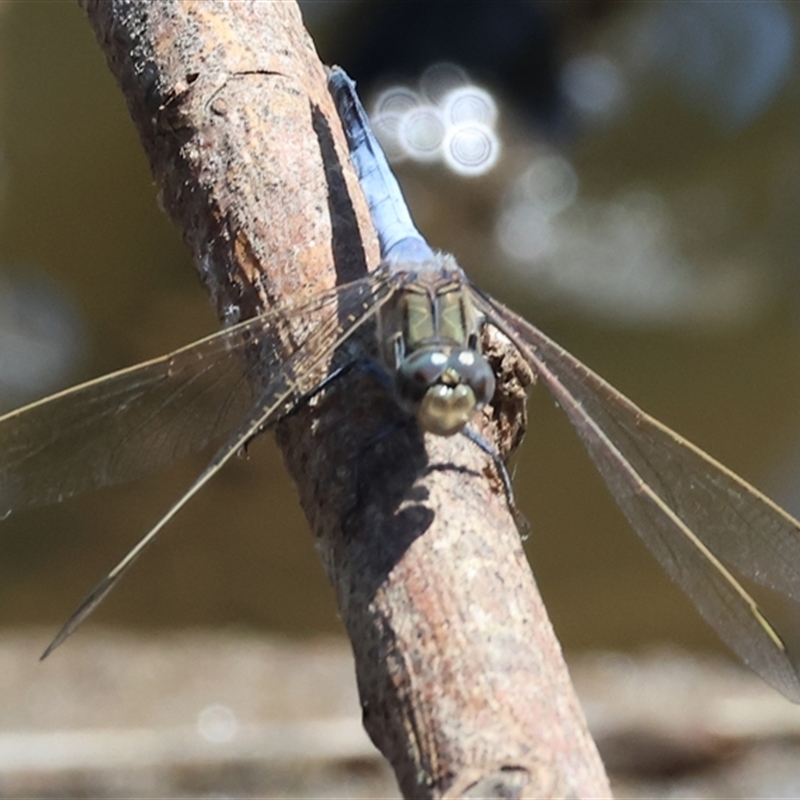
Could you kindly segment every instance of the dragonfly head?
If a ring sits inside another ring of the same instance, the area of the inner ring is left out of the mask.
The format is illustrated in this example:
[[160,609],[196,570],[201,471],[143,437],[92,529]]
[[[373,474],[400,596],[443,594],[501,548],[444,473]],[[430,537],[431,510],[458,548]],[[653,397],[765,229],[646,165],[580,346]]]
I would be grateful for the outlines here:
[[403,409],[414,416],[423,430],[442,436],[449,436],[459,432],[468,422],[474,411],[486,404],[493,396],[495,388],[495,378],[492,370],[485,358],[476,350],[458,346],[438,346],[420,347],[405,358],[397,369],[395,386],[398,402]]

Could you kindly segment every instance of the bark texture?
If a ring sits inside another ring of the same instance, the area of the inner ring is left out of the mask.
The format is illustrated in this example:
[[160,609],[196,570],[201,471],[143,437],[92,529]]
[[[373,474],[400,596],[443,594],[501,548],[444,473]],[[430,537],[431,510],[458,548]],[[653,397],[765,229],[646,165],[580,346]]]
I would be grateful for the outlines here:
[[[610,790],[532,576],[491,459],[463,437],[422,437],[413,426],[399,424],[396,407],[369,375],[354,373],[336,384],[318,403],[280,424],[277,435],[336,593],[342,618],[352,643],[366,730],[393,766],[405,797],[604,797]],[[357,277],[378,263],[377,243],[326,85],[326,76],[294,2],[219,2],[186,0],[81,0],[121,88],[150,160],[163,207],[182,230],[222,321],[227,324]],[[520,437],[525,378],[513,355],[493,340],[490,354],[501,380],[497,402],[475,422],[479,431],[505,454]]]

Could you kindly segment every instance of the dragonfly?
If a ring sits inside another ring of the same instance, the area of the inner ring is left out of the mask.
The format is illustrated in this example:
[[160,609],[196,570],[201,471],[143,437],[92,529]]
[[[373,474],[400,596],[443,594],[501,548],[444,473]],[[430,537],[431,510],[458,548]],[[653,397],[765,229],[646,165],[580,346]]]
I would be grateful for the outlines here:
[[26,506],[55,502],[83,491],[128,480],[214,443],[219,445],[203,473],[77,607],[45,651],[43,659],[76,630],[183,506],[253,438],[307,403],[358,361],[346,348],[358,332],[373,326],[379,367],[400,409],[424,432],[445,437],[468,432],[475,413],[492,402],[497,380],[481,348],[484,331],[492,327],[507,339],[567,415],[624,515],[666,572],[687,594],[704,618],[744,663],[790,700],[800,703],[800,662],[777,626],[767,618],[748,588],[752,584],[775,592],[790,604],[800,603],[800,523],[767,497],[703,451],[649,415],[533,325],[472,284],[451,255],[433,251],[415,227],[399,186],[372,131],[353,82],[341,68],[329,71],[329,86],[379,240],[382,263],[365,277],[234,325],[164,356],[73,387],[0,416],[0,519]]

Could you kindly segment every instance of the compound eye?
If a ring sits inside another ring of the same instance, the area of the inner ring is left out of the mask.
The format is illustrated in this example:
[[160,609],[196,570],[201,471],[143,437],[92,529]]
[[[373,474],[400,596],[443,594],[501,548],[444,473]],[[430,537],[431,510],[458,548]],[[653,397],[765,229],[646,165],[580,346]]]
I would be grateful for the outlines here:
[[449,367],[458,373],[460,381],[468,385],[474,393],[476,408],[481,407],[490,401],[494,395],[496,384],[494,373],[483,355],[473,350],[464,349],[451,353]]
[[418,350],[407,357],[399,366],[395,380],[396,394],[399,404],[406,410],[415,415],[418,407],[426,393],[431,387],[439,383],[443,373],[448,365],[448,356],[440,350]]
[[467,423],[473,412],[491,400],[495,390],[495,378],[489,364],[479,352],[466,348],[445,349],[434,347],[427,349],[420,349],[410,354],[401,364],[397,372],[395,385],[397,401],[404,410],[415,416],[423,429],[438,435],[449,436],[461,430]]

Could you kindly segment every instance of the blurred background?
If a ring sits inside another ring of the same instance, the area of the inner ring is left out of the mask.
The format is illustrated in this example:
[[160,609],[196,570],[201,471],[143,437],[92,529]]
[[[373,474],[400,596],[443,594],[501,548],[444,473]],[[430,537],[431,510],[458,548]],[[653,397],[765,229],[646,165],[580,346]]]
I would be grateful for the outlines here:
[[[353,75],[392,160],[419,227],[434,246],[454,253],[475,282],[523,314],[651,413],[800,514],[800,71],[797,58],[800,6],[787,2],[482,2],[442,3],[301,1],[301,7],[324,62],[341,64]],[[83,14],[74,3],[0,3],[0,408],[5,410],[96,375],[169,351],[219,327],[179,235],[157,206],[155,190],[128,113]],[[263,436],[246,461],[234,461],[182,513],[92,619],[139,632],[227,626],[291,637],[343,633],[294,491],[269,436]],[[528,435],[514,462],[519,505],[533,526],[526,548],[560,640],[569,655],[598,648],[634,651],[661,641],[707,651],[720,647],[714,635],[658,567],[619,513],[568,423],[542,388],[532,392]],[[55,631],[78,601],[179,496],[205,464],[202,456],[142,481],[9,517],[0,534],[0,626],[44,625]]]

